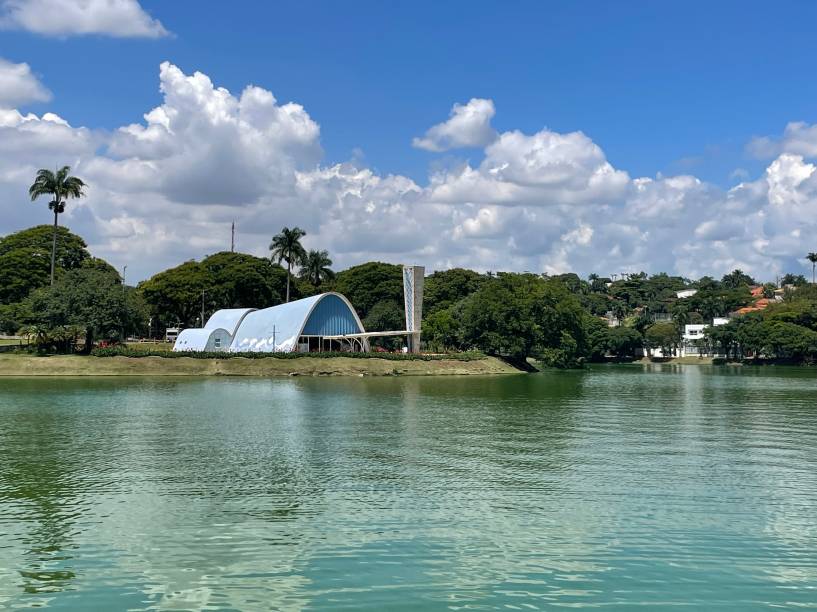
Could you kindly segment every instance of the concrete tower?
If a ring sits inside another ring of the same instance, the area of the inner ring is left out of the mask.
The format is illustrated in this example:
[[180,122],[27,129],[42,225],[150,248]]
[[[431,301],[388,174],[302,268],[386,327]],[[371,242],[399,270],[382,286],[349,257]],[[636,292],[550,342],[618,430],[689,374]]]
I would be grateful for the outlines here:
[[403,266],[403,274],[404,296],[406,323],[406,330],[411,332],[408,337],[408,348],[411,353],[418,353],[420,349],[422,313],[424,278],[424,266]]

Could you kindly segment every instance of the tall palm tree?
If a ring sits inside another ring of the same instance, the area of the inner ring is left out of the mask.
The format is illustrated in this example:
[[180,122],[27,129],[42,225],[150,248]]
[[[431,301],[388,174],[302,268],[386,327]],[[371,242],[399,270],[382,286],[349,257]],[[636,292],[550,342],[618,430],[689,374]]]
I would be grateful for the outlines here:
[[301,272],[302,277],[306,278],[316,287],[320,286],[322,282],[330,279],[334,277],[334,272],[329,268],[332,264],[328,251],[324,250],[310,250],[306,255],[302,263]]
[[290,302],[290,281],[291,271],[293,264],[300,265],[306,256],[306,252],[300,241],[306,234],[305,231],[297,227],[292,228],[284,227],[278,235],[274,236],[270,244],[269,248],[271,252],[271,259],[276,260],[280,264],[282,260],[287,262],[287,273],[286,302]]
[[815,266],[817,266],[817,252],[810,252],[805,258],[812,263],[812,284],[816,283],[815,282]]
[[55,172],[47,169],[40,169],[37,173],[35,180],[29,189],[29,193],[32,202],[42,195],[53,195],[53,200],[49,202],[49,209],[54,212],[53,234],[50,273],[50,283],[53,287],[54,281],[57,239],[58,215],[64,211],[66,202],[70,197],[77,198],[84,196],[83,190],[85,183],[77,177],[69,175],[70,166],[64,166]]

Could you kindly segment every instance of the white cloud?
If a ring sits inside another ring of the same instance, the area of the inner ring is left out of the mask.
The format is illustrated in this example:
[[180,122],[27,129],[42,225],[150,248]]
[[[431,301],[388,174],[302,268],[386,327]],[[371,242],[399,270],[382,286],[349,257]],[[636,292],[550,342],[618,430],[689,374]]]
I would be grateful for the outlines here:
[[30,66],[26,63],[13,63],[0,57],[0,108],[11,108],[33,102],[48,102],[51,98],[51,93],[32,72]]
[[456,148],[482,147],[493,141],[497,135],[490,123],[495,113],[493,101],[489,99],[472,98],[466,105],[455,104],[452,108],[449,119],[428,129],[422,138],[414,138],[412,143],[414,147],[436,152],[440,152]]
[[0,26],[9,29],[20,29],[48,36],[63,36],[96,34],[117,37],[143,37],[154,38],[167,36],[168,32],[160,22],[146,13],[137,0],[0,0]]
[[817,168],[800,154],[778,154],[762,176],[724,191],[690,175],[636,179],[609,163],[603,150],[588,135],[541,130],[533,135],[514,130],[495,135],[485,147],[482,162],[440,170],[421,183],[399,175],[379,175],[359,160],[321,167],[320,127],[300,104],[278,102],[270,91],[253,85],[236,94],[217,86],[203,73],[186,74],[172,64],[162,63],[159,74],[162,102],[139,121],[108,133],[75,126],[54,114],[35,115],[0,109],[0,234],[48,220],[44,203],[29,204],[26,191],[37,167],[68,163],[90,185],[87,198],[70,204],[63,222],[86,237],[94,252],[120,267],[127,263],[131,279],[143,278],[172,265],[229,247],[230,222],[237,220],[239,249],[265,256],[270,237],[284,225],[304,227],[307,247],[329,249],[338,268],[372,259],[422,263],[433,269],[462,265],[484,270],[527,270],[552,273],[567,271],[613,273],[662,270],[695,277],[705,274],[719,276],[737,266],[768,280],[783,271],[798,271],[817,231]]
[[559,134],[545,129],[533,135],[526,135],[518,131],[502,133],[496,141],[486,147],[484,160],[477,169],[466,166],[433,176],[431,198],[436,201],[454,203],[463,201],[502,204],[514,206],[524,202],[536,206],[563,204],[600,203],[622,197],[630,179],[625,172],[617,171],[607,162],[601,149],[582,133]]
[[753,156],[759,159],[769,159],[784,153],[788,153],[810,157],[817,157],[817,125],[810,125],[804,122],[790,122],[786,127],[782,136],[778,138],[765,136],[753,138],[747,146],[747,151]]

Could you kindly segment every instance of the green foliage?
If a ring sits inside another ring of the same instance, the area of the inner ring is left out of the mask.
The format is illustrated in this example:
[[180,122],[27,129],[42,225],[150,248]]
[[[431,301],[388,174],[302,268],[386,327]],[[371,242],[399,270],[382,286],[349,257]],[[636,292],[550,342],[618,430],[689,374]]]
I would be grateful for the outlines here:
[[[369,311],[366,317],[362,321],[364,328],[368,331],[380,331],[401,330],[406,328],[403,311],[397,303],[391,300],[384,300],[375,304]],[[405,343],[404,337],[382,337],[380,338],[371,338],[370,343],[374,346],[380,346],[392,349],[397,349]]]
[[749,287],[745,284],[734,288],[730,288],[723,284],[707,283],[704,287],[699,289],[696,295],[678,301],[689,311],[697,311],[705,321],[710,321],[716,317],[723,317],[736,310],[751,303],[752,299]]
[[729,359],[737,359],[744,358],[782,360],[793,362],[813,361],[817,355],[817,290],[811,285],[804,285],[788,295],[783,302],[773,304],[763,311],[751,313],[734,319],[726,325],[709,328],[705,332],[708,339],[715,347]]
[[622,359],[635,357],[636,349],[641,348],[644,342],[642,335],[634,328],[620,326],[611,328],[603,321],[596,317],[587,317],[584,323],[588,346],[587,357],[592,361],[603,361],[608,355]]
[[400,305],[402,319],[403,288],[402,271],[402,266],[378,262],[370,262],[352,267],[337,274],[334,285],[336,291],[346,296],[353,305],[362,320],[366,319],[369,312],[378,302],[391,301]]
[[796,275],[788,273],[780,279],[781,286],[785,286],[789,285],[799,287],[808,283],[804,275]]
[[[205,311],[210,312],[221,308],[266,307],[284,302],[287,273],[281,266],[271,264],[267,259],[241,253],[221,252],[207,257],[200,263],[209,284],[205,291]],[[292,294],[296,299],[301,297],[297,290]],[[207,293],[210,297],[208,309]]]
[[173,326],[178,323],[185,327],[193,327],[198,321],[196,316],[200,316],[202,295],[207,289],[212,288],[211,279],[207,272],[198,262],[188,261],[176,267],[159,273],[138,285],[138,289],[156,317],[159,327]]
[[644,339],[640,333],[635,329],[623,327],[617,327],[608,329],[607,345],[607,349],[609,353],[619,358],[628,358],[635,357],[636,350],[643,346]]
[[319,287],[325,282],[334,279],[334,273],[331,269],[332,263],[327,250],[310,250],[302,260],[300,273],[301,277],[306,279],[315,287]]
[[371,308],[363,322],[364,328],[368,331],[381,331],[400,330],[405,328],[404,314],[398,303],[390,300],[384,300],[377,303]]
[[0,303],[0,333],[7,335],[15,335],[19,329],[33,321],[33,316],[27,301],[4,305]]
[[660,348],[664,356],[668,356],[672,354],[674,350],[678,346],[680,339],[679,329],[675,323],[667,322],[659,322],[652,325],[646,329],[644,339],[648,348],[655,349]]
[[464,346],[477,348],[489,354],[499,354],[517,358],[535,356],[555,365],[576,365],[582,360],[587,349],[583,323],[584,313],[576,297],[572,295],[562,283],[556,280],[545,280],[533,274],[501,273],[483,283],[481,288],[463,300],[459,311],[461,340]]
[[587,340],[587,358],[592,361],[603,361],[608,351],[609,328],[606,322],[595,316],[586,316],[584,322],[585,333]]
[[290,302],[290,297],[291,271],[293,266],[297,265],[301,265],[306,261],[307,254],[300,241],[307,233],[300,228],[296,227],[292,228],[284,227],[278,235],[274,236],[269,246],[271,254],[271,260],[276,261],[280,264],[284,260],[287,265],[286,288],[285,302]]
[[61,325],[50,327],[40,324],[30,324],[21,328],[17,333],[26,340],[30,347],[34,347],[37,352],[58,352],[65,353],[72,352],[80,339],[86,332],[85,327],[74,325]]
[[456,303],[472,294],[482,286],[487,277],[476,272],[460,268],[456,268],[448,270],[436,272],[425,278],[424,285],[424,315],[429,316],[439,311],[449,308]]
[[728,289],[737,289],[743,287],[748,287],[756,284],[754,279],[750,276],[746,274],[740,269],[737,269],[724,276],[721,280],[721,286]]
[[445,360],[472,361],[484,359],[485,355],[477,351],[460,352],[448,355],[441,355],[367,352],[369,353],[337,352],[305,353],[289,352],[260,353],[216,352],[178,352],[159,350],[137,350],[122,346],[113,346],[104,348],[97,348],[90,352],[92,356],[101,357],[125,357],[140,358],[145,357],[215,359],[232,359],[236,358],[253,359],[290,359],[313,358],[332,358],[381,359],[393,361],[428,361]]
[[426,343],[435,350],[442,351],[460,348],[461,344],[459,337],[459,324],[460,318],[456,316],[454,307],[440,310],[439,309],[424,318],[422,326],[423,336]]
[[70,166],[64,166],[55,172],[48,169],[39,169],[34,182],[29,189],[29,195],[32,202],[41,196],[53,196],[53,200],[49,202],[49,209],[56,214],[64,212],[65,202],[68,198],[78,198],[84,195],[83,191],[85,184],[80,178],[69,175]]
[[[269,260],[242,253],[220,252],[206,258],[201,262],[190,261],[160,273],[139,284],[138,288],[147,303],[160,328],[180,324],[185,327],[204,325],[199,320],[201,316],[203,291],[205,318],[220,308],[266,307],[283,303],[285,296],[287,272],[276,264],[272,264]],[[296,285],[294,296],[301,297]]]
[[134,289],[122,286],[118,275],[92,268],[81,268],[67,272],[51,287],[45,287],[34,291],[28,300],[34,324],[52,329],[68,326],[79,326],[85,330],[86,346],[89,351],[94,338],[121,339],[123,335],[143,330],[147,323],[147,306]]
[[[0,304],[8,304],[20,301],[35,289],[49,284],[50,262],[53,234],[53,227],[46,225],[40,225],[13,233],[0,239]],[[67,228],[59,227],[57,233],[56,267],[58,276],[64,271],[79,268],[90,256],[82,238],[70,232]]]

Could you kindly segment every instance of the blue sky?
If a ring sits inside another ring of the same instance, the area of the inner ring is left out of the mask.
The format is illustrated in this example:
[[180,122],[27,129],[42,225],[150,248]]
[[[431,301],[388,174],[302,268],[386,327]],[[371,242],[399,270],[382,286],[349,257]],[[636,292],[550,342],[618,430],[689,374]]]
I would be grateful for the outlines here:
[[[797,267],[808,228],[771,223],[767,206],[778,196],[737,185],[765,183],[777,155],[800,155],[800,167],[788,158],[773,168],[783,186],[793,176],[810,190],[810,127],[817,119],[817,84],[812,66],[817,55],[817,3],[808,2],[389,2],[215,2],[116,0],[113,4],[141,24],[125,32],[113,13],[105,18],[92,0],[82,16],[85,30],[59,21],[62,0],[0,0],[0,59],[27,68],[52,97],[30,96],[14,106],[23,114],[59,114],[88,148],[66,147],[64,158],[83,165],[111,200],[126,196],[105,182],[128,161],[153,169],[164,154],[111,144],[120,127],[146,123],[142,115],[169,102],[160,91],[159,65],[167,61],[189,79],[197,70],[238,98],[248,84],[273,93],[279,106],[296,101],[318,131],[299,142],[301,154],[279,153],[274,137],[259,154],[290,158],[266,180],[284,182],[235,202],[200,201],[201,224],[216,224],[234,213],[259,231],[246,239],[247,249],[262,254],[267,241],[259,217],[288,223],[296,199],[304,197],[302,172],[319,165],[322,198],[330,182],[337,190],[296,221],[334,247],[337,260],[348,264],[365,257],[419,260],[431,266],[466,265],[555,271],[566,266],[587,272],[594,261],[610,259],[610,267],[663,268],[689,275],[736,265],[768,275]],[[448,118],[454,104],[465,105],[473,98],[491,101],[495,112],[486,128],[497,137],[435,151],[412,146],[412,140]],[[524,193],[528,179],[503,178],[500,185],[461,188],[470,169],[488,179],[504,167],[508,175],[544,142],[566,147],[543,160],[532,180],[547,185],[622,172],[606,189],[579,194],[574,189]],[[456,246],[411,245],[407,236],[372,248],[388,214],[416,216],[418,210],[442,224],[437,241]],[[105,235],[112,221],[99,212],[100,188],[70,219],[106,257],[124,261],[128,256]],[[660,261],[648,253],[661,231],[643,220],[671,213],[684,221],[687,241],[678,240]],[[143,276],[181,256],[199,257],[216,246],[203,243],[198,249],[155,245],[163,257],[145,260]],[[352,183],[376,195],[358,195],[364,216],[345,217],[343,202]],[[120,232],[157,232],[131,210],[116,217]],[[180,199],[169,189],[151,189],[139,198],[166,210]],[[353,229],[352,224],[369,226],[374,239],[361,232],[359,244],[326,236]],[[331,168],[349,161],[372,176],[327,176]],[[227,136],[214,158],[229,157],[247,141]],[[516,130],[526,138],[492,153],[490,147]],[[740,229],[718,220],[737,210],[748,220]],[[546,172],[565,165],[587,173],[553,178]],[[515,237],[508,228],[530,222],[537,235]],[[174,151],[189,158],[194,141],[177,138]],[[793,139],[780,136],[790,122],[805,122]],[[743,254],[724,244],[727,240],[756,245]],[[771,139],[761,155],[750,145],[757,136]],[[565,144],[561,138],[579,130],[587,140]],[[413,183],[411,189],[383,181],[391,175]],[[1,233],[26,220],[14,212]],[[702,240],[715,241],[719,255],[713,260]],[[693,182],[661,182],[676,175],[692,175]],[[798,243],[784,249],[783,236],[796,235]],[[566,209],[588,201],[601,209]],[[608,226],[597,225],[600,214],[608,215]],[[278,196],[298,182],[288,199]],[[337,213],[331,229],[323,217]],[[646,190],[637,177],[654,180]],[[237,206],[229,215],[217,206]],[[791,201],[805,207],[798,193]]]
[[545,127],[562,132],[582,130],[604,148],[610,162],[637,175],[689,172],[722,185],[731,184],[730,173],[740,167],[755,171],[761,166],[742,152],[745,144],[754,135],[778,132],[789,120],[817,121],[817,79],[811,78],[817,49],[817,4],[810,2],[674,2],[517,2],[513,3],[369,2],[154,2],[146,0],[141,5],[175,35],[157,40],[126,40],[101,37],[49,39],[23,32],[3,32],[2,54],[9,59],[31,63],[54,94],[53,104],[31,106],[34,111],[48,107],[75,124],[112,128],[135,121],[160,101],[156,80],[158,63],[168,59],[187,72],[201,70],[221,85],[239,92],[248,82],[270,89],[280,101],[298,101],[320,125],[328,162],[346,160],[357,147],[380,172],[403,173],[421,180],[434,156],[410,148],[411,138],[445,115],[453,103],[475,97],[492,98],[498,108],[495,127],[533,132]]

